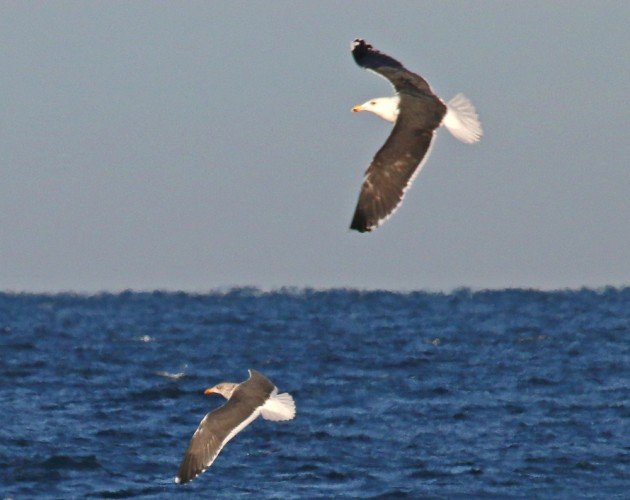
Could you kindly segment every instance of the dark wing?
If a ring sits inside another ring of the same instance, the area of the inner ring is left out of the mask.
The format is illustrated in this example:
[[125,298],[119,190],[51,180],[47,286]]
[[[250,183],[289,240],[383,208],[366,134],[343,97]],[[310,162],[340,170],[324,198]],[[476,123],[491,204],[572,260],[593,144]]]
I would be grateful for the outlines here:
[[258,416],[259,410],[245,407],[234,403],[232,397],[224,406],[207,414],[201,422],[193,436],[179,468],[176,479],[176,483],[185,483],[193,479],[206,470],[214,461],[225,444],[235,435]]
[[400,114],[388,139],[375,156],[366,172],[353,219],[350,228],[361,232],[372,231],[385,219],[392,214],[402,201],[404,194],[428,157],[435,130],[439,125],[446,111],[446,107],[438,99],[427,96],[423,99],[401,95]]
[[392,83],[397,92],[406,91],[420,91],[432,94],[429,84],[420,76],[408,70],[398,61],[393,58],[378,51],[361,39],[356,39],[352,45],[352,54],[357,64],[366,69],[374,71],[384,77]]
[[[264,396],[264,400],[260,401],[261,406],[276,388],[274,384],[266,377],[256,370],[248,369],[250,376],[248,380],[243,383],[238,387],[242,397],[247,397],[254,398]],[[259,401],[255,399],[250,401],[252,405]]]
[[268,379],[258,372],[250,369],[250,378],[239,385],[225,405],[207,414],[192,437],[177,474],[176,483],[184,483],[190,481],[206,470],[214,461],[225,444],[250,423],[259,415],[261,407],[275,388],[275,387]]

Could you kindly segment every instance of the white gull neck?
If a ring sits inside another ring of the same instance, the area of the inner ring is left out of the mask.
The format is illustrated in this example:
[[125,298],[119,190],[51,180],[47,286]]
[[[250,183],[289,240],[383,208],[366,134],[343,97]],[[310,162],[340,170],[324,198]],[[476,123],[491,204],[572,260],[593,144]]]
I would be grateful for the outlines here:
[[371,112],[383,119],[390,122],[395,122],[399,113],[399,106],[400,98],[396,95],[391,97],[385,97],[375,98],[368,101],[361,106],[363,110]]

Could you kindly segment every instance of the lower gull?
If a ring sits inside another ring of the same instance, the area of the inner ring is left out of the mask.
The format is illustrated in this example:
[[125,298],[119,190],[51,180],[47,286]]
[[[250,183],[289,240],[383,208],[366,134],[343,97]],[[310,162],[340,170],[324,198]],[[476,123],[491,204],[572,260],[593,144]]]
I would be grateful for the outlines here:
[[278,394],[278,389],[270,380],[260,373],[249,369],[250,378],[240,384],[225,382],[205,390],[204,395],[219,394],[228,400],[225,405],[207,414],[202,420],[192,437],[175,479],[175,483],[185,483],[193,479],[210,467],[224,446],[237,434],[260,415],[266,420],[279,421],[292,420],[295,416],[295,406],[292,396],[287,393]]

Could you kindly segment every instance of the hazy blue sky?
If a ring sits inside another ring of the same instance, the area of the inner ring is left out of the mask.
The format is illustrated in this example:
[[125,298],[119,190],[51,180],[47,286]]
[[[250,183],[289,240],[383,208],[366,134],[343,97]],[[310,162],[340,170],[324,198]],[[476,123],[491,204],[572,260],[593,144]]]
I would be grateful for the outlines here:
[[[548,288],[630,284],[630,57],[630,2],[381,2],[3,2],[0,20],[0,290],[81,291],[166,288],[200,291],[232,285],[437,289],[520,286]],[[424,76],[445,101],[461,90],[475,103],[486,133],[481,143],[469,147],[441,129],[430,159],[396,214],[374,233],[360,234],[348,230],[365,168],[392,126],[372,115],[351,113],[349,108],[372,97],[392,95],[387,82],[357,67],[351,57],[348,44],[359,36]]]

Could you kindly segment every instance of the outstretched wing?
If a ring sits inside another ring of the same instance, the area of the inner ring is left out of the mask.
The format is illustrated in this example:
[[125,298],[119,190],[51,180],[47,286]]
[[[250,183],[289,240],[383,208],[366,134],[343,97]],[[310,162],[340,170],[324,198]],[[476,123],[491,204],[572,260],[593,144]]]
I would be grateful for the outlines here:
[[432,93],[429,84],[420,76],[408,70],[397,60],[389,56],[378,51],[361,39],[356,39],[352,44],[351,48],[354,59],[359,66],[372,71],[382,76],[391,82],[397,92],[408,91],[412,92],[417,91]]
[[352,222],[350,228],[362,232],[370,231],[376,228],[387,218],[392,215],[402,201],[405,193],[417,175],[428,158],[434,135],[434,129],[420,128],[411,123],[400,115],[389,137],[383,146],[377,153],[366,172]]
[[192,437],[178,471],[175,482],[180,483],[185,483],[193,479],[210,467],[227,442],[256,418],[260,413],[260,409],[247,408],[230,399],[224,406],[207,414],[202,420]]

